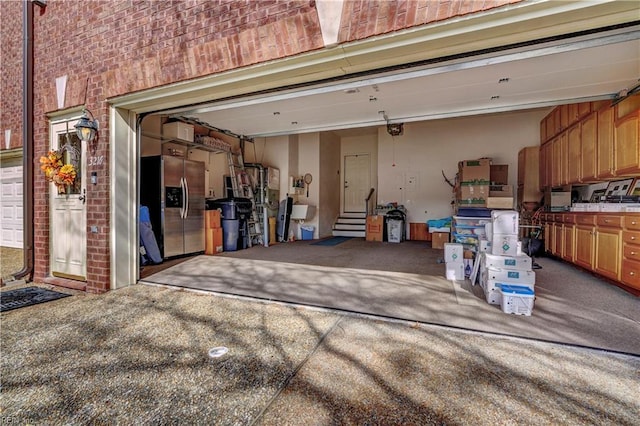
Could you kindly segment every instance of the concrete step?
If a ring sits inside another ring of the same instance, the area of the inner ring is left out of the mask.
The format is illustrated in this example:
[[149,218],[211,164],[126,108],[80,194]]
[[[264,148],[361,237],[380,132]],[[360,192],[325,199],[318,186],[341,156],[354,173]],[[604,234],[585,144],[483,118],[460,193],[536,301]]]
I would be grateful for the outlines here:
[[355,237],[360,237],[365,238],[366,234],[364,230],[362,231],[338,230],[334,229],[332,232],[333,237],[334,236]]

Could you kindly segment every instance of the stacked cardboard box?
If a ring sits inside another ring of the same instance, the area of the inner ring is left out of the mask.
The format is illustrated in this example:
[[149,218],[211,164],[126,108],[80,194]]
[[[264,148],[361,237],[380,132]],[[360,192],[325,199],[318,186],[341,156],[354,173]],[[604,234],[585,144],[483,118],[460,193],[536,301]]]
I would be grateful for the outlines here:
[[491,159],[484,158],[475,160],[466,160],[458,163],[458,185],[456,189],[456,205],[459,207],[464,207],[485,208],[489,194],[489,190],[491,171]]
[[366,223],[366,241],[376,241],[381,242],[383,241],[384,217],[383,215],[368,215]]
[[519,216],[517,211],[491,211],[491,223],[487,227],[487,233],[488,241],[491,241],[490,251],[480,251],[479,264],[480,283],[488,303],[501,305],[503,312],[525,315],[531,315],[535,293],[535,274],[532,269],[533,262],[530,257],[519,251],[517,238],[519,227]]
[[221,225],[221,212],[218,210],[205,210],[205,254],[212,255],[223,251],[223,231]]

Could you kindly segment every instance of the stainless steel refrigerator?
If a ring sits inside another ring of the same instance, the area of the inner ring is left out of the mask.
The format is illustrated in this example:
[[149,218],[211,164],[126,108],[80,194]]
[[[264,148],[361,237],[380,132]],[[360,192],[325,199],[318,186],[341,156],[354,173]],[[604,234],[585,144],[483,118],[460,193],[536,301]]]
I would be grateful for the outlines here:
[[141,163],[140,196],[141,204],[148,207],[153,230],[163,258],[168,258],[192,253],[203,252],[205,248],[204,216],[205,202],[205,168],[204,163],[185,159],[181,157],[165,156],[141,157]]

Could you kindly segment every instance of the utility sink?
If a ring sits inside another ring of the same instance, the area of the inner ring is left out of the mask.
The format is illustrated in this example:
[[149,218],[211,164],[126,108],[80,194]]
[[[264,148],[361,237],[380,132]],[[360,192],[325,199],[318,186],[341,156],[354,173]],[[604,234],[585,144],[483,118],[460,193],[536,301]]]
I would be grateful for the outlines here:
[[315,215],[316,207],[311,205],[297,204],[292,205],[292,210],[290,218],[293,220],[311,220]]

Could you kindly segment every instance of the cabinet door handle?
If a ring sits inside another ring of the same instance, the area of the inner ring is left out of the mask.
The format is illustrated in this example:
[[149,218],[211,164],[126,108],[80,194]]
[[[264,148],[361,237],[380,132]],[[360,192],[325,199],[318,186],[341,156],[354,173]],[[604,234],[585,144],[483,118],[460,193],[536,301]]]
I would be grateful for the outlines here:
[[605,219],[604,222],[604,223],[608,223],[611,221],[609,219]]
[[630,253],[631,256],[635,256],[638,254],[634,251],[633,251],[631,252]]
[[635,236],[630,236],[632,237],[629,239],[634,240],[637,238]]
[[632,271],[628,274],[631,276],[635,276],[635,272]]
[[632,221],[631,223],[632,225],[636,225],[638,223],[636,221]]

